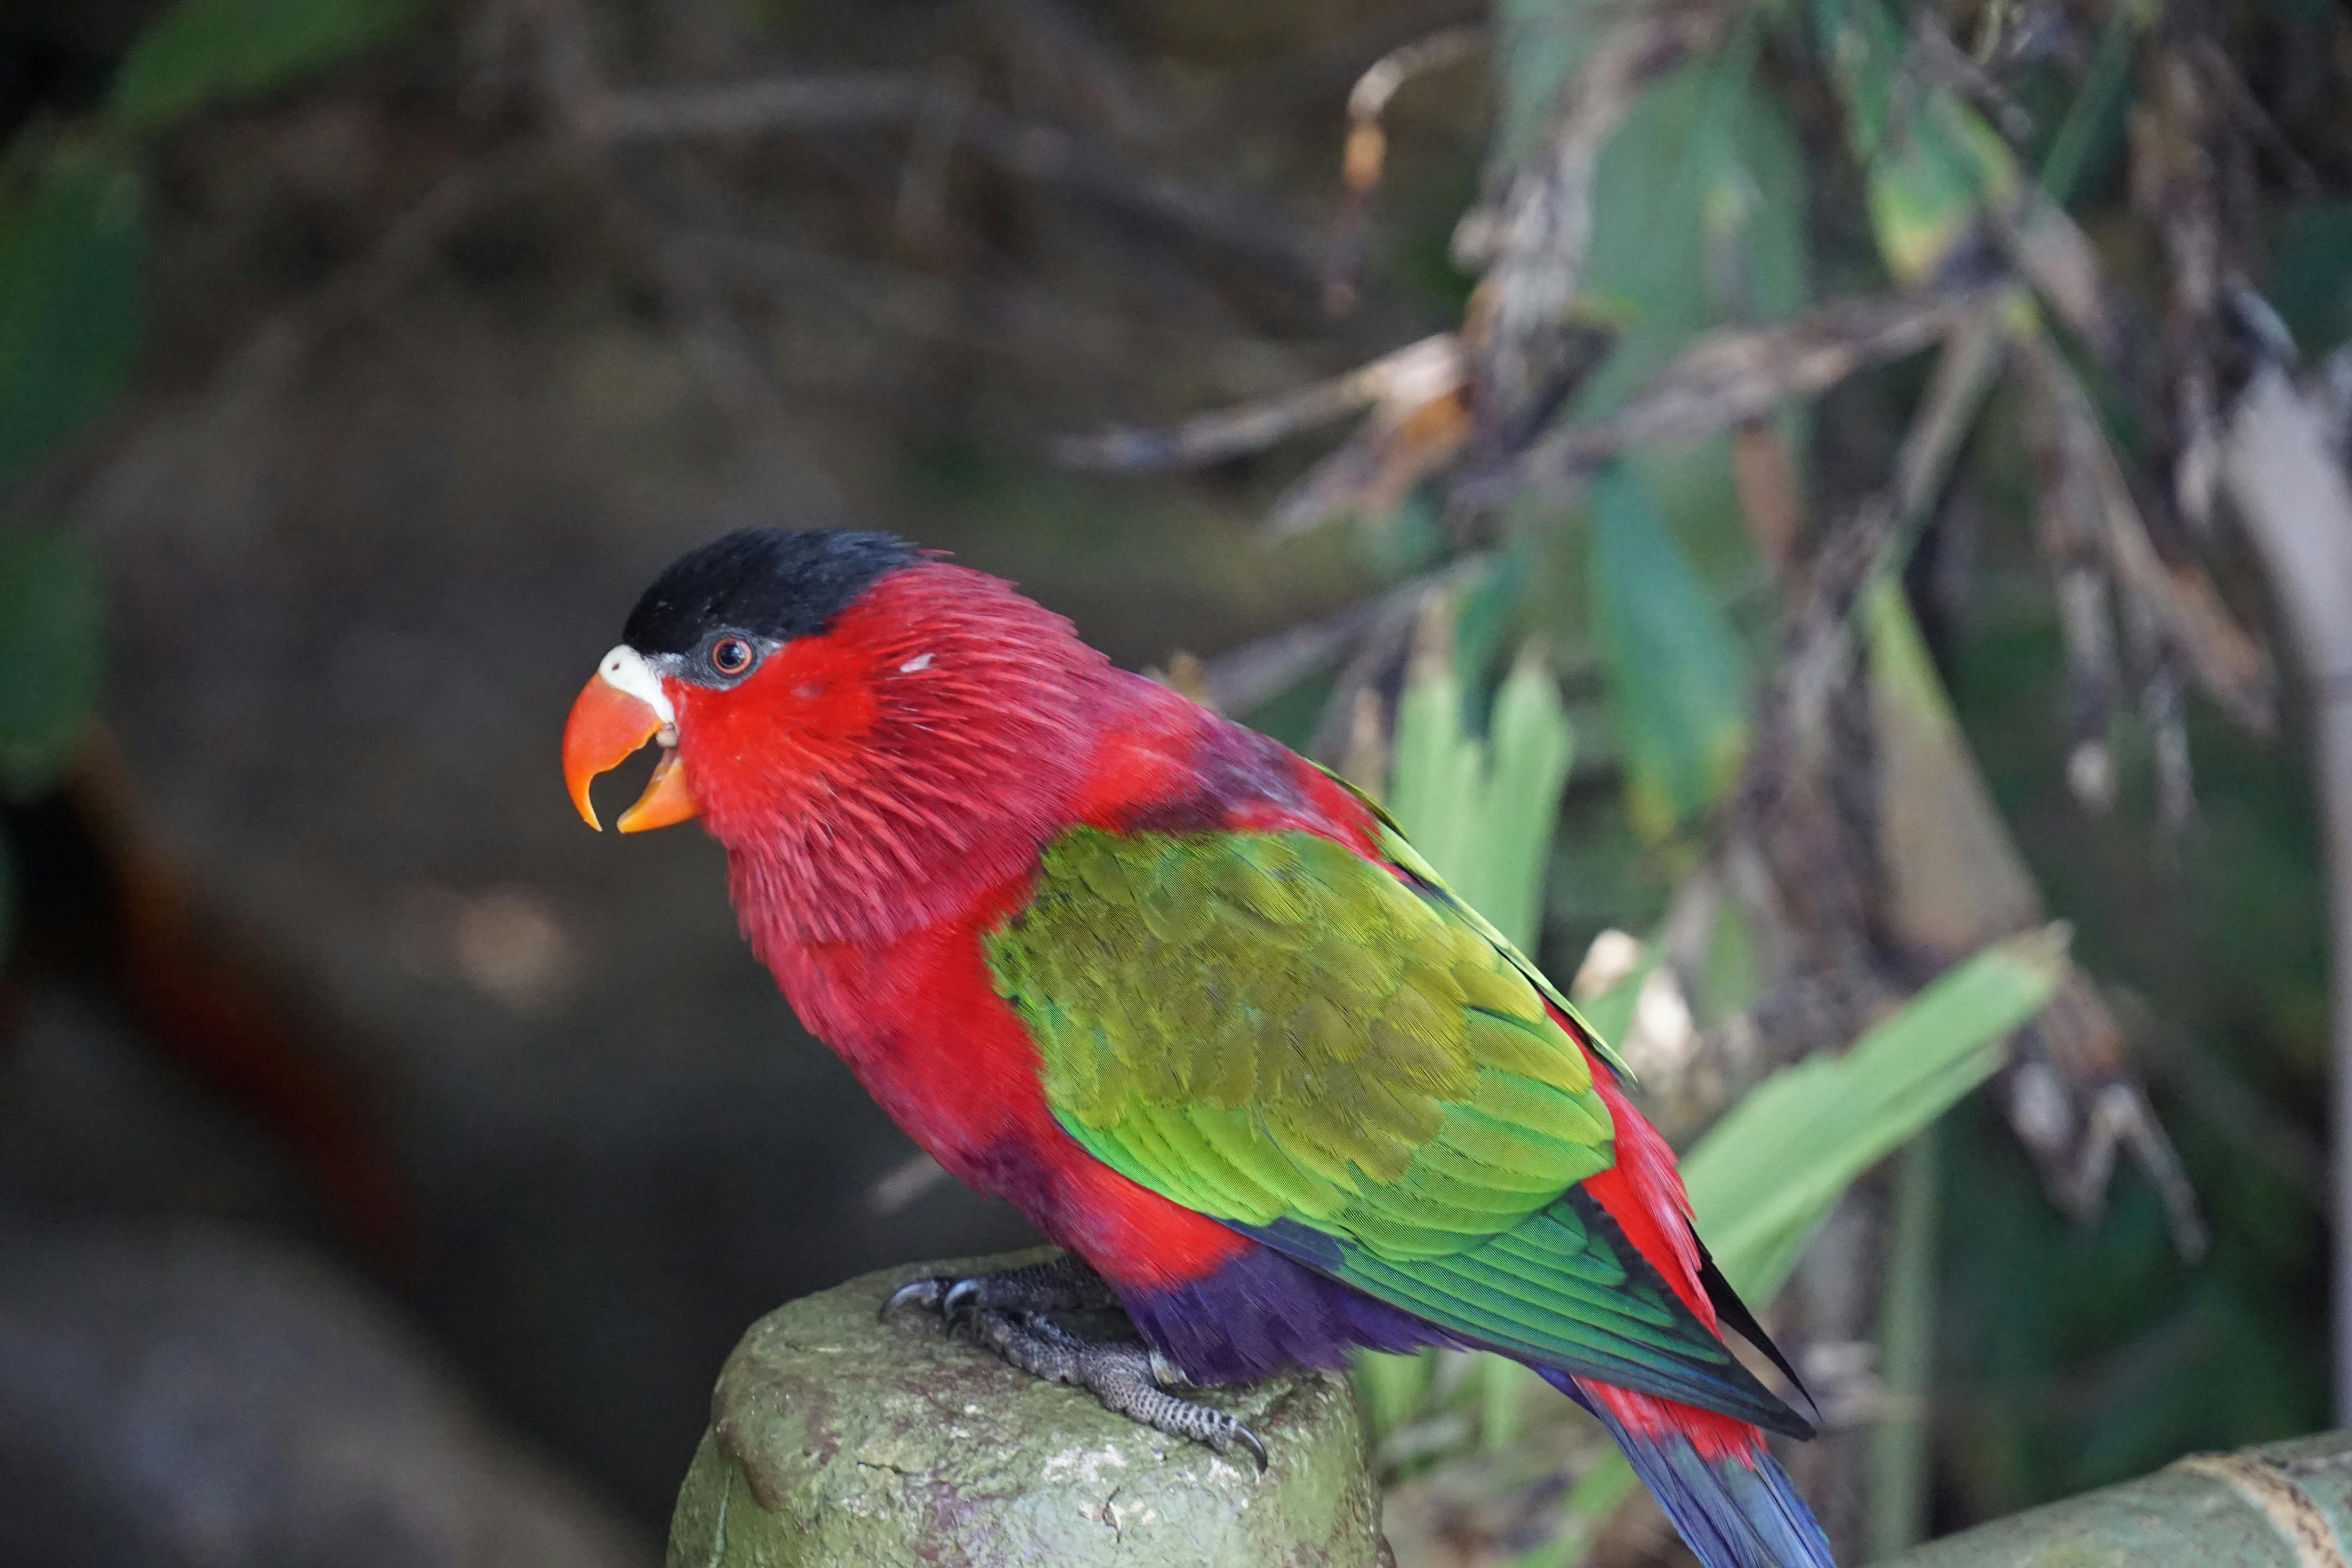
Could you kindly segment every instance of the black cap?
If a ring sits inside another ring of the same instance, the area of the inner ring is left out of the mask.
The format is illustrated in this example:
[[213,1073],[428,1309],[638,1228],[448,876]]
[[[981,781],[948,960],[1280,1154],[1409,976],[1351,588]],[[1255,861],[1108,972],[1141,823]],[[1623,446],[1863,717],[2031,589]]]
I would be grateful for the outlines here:
[[679,557],[646,590],[625,624],[624,640],[641,653],[689,653],[713,632],[723,628],[780,641],[820,633],[877,578],[919,558],[914,547],[890,534],[845,531],[752,529],[730,533]]

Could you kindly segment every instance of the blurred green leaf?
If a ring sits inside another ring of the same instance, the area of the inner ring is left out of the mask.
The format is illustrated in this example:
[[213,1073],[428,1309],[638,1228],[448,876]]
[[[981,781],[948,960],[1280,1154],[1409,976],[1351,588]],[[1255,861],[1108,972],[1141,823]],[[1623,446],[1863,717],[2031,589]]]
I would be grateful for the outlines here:
[[115,75],[106,109],[115,122],[136,132],[149,132],[209,104],[262,94],[395,34],[415,15],[412,0],[180,0],[138,36]]
[[1426,1350],[1408,1355],[1360,1351],[1352,1361],[1351,1375],[1364,1419],[1366,1448],[1373,1449],[1417,1413],[1429,1392],[1436,1366],[1436,1352]]
[[2066,928],[2054,924],[1994,944],[1944,975],[1840,1056],[1818,1056],[1775,1074],[1745,1097],[1681,1163],[1698,1228],[1728,1280],[1752,1304],[1769,1300],[1794,1265],[1814,1229],[1851,1181],[1900,1146],[1999,1068],[2005,1037],[2033,1016],[2052,995],[2065,971]]
[[21,532],[0,536],[0,783],[16,791],[38,787],[66,761],[97,709],[102,669],[102,599],[99,566],[79,541],[60,535]]
[[1608,359],[1577,397],[1576,416],[1588,419],[1610,413],[1702,331],[1729,320],[1770,321],[1794,313],[1807,298],[1809,186],[1801,146],[1785,111],[1755,80],[1755,30],[1740,29],[1724,48],[1670,72],[1643,93],[1609,142],[1594,172],[1592,237],[1581,304],[1609,320],[1620,331]]
[[2039,170],[2039,183],[2053,200],[2063,205],[2074,197],[2087,171],[2121,145],[2134,43],[2153,14],[2128,5],[2116,6],[2108,16],[2085,78],[2051,143]]
[[1533,951],[1539,925],[1542,881],[1573,749],[1572,735],[1548,662],[1533,648],[1524,650],[1496,694],[1486,742],[1465,732],[1465,689],[1450,653],[1421,652],[1399,702],[1389,806],[1412,843],[1460,896],[1524,951]]
[[1724,613],[1702,584],[1638,479],[1620,465],[1605,471],[1592,488],[1592,613],[1625,764],[1629,813],[1642,832],[1656,839],[1714,802],[1737,773],[1748,737],[1746,659]]
[[[1679,1162],[1698,1230],[1734,1290],[1759,1309],[1775,1294],[1833,1204],[1853,1180],[1920,1131],[1998,1069],[2005,1038],[2045,1005],[2065,973],[2066,927],[2053,925],[1995,943],[1940,978],[1840,1056],[1818,1055],[1772,1076],[1748,1093]],[[1577,1505],[1588,1494],[1602,1509],[1626,1495],[1633,1477],[1622,1453],[1611,1453],[1583,1477],[1565,1510],[1568,1541],[1586,1540],[1607,1513]],[[1576,1559],[1540,1550],[1522,1564],[1564,1564]]]
[[2352,334],[2352,203],[2337,199],[2314,199],[2298,204],[2289,212],[2271,251],[2263,293],[2281,315],[2305,356],[2324,356]]
[[131,169],[100,149],[68,143],[54,148],[0,207],[0,485],[5,485],[110,406],[127,381],[140,337],[145,240],[139,179]]
[[1586,1472],[1560,1505],[1559,1535],[1517,1558],[1509,1568],[1570,1568],[1586,1559],[1601,1531],[1620,1507],[1637,1489],[1636,1478],[1621,1453],[1612,1452]]
[[1882,0],[1813,0],[1813,16],[1823,56],[1833,63],[1835,79],[1844,100],[1850,145],[1868,174],[1868,202],[1880,255],[1893,276],[1906,284],[1925,285],[1975,237],[1989,203],[2011,201],[2022,184],[2013,158],[1996,132],[1945,85],[1922,81],[1902,26]]
[[1515,160],[1529,149],[1549,110],[1613,16],[1605,0],[1496,0],[1494,17],[1496,39],[1493,56],[1500,113],[1494,146],[1498,156]]

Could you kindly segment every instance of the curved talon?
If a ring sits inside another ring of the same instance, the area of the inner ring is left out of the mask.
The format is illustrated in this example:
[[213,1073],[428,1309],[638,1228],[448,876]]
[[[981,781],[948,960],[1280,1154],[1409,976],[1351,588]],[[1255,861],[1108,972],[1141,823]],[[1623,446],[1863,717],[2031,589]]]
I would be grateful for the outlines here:
[[1225,1434],[1226,1441],[1214,1445],[1222,1451],[1229,1452],[1227,1442],[1245,1448],[1255,1459],[1258,1475],[1265,1476],[1269,1467],[1269,1458],[1265,1444],[1249,1427],[1235,1421]]
[[927,1277],[909,1281],[892,1291],[880,1307],[877,1318],[886,1321],[896,1311],[911,1303],[929,1309],[939,1309],[945,1295],[958,1283],[946,1277]]
[[982,1282],[981,1277],[969,1277],[949,1283],[938,1304],[943,1318],[950,1327],[978,1310],[982,1306]]

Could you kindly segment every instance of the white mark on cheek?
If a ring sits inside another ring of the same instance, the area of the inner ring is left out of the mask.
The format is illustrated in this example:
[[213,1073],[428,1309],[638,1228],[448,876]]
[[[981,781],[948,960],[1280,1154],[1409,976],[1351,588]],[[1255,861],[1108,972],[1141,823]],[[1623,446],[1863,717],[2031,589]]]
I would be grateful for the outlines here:
[[898,667],[898,672],[902,674],[911,674],[929,668],[933,661],[933,654],[927,652],[914,658]]

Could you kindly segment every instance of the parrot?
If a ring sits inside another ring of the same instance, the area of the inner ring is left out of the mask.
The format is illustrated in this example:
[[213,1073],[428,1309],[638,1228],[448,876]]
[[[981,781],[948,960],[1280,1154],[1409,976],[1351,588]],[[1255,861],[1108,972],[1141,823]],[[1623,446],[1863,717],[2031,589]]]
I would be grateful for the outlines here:
[[[1811,1436],[1812,1426],[1733,1353],[1728,1331],[1802,1385],[1699,1241],[1671,1149],[1629,1100],[1626,1067],[1531,961],[1450,889],[1372,798],[1278,743],[1109,658],[1010,583],[880,531],[764,528],[734,531],[680,556],[646,590],[567,716],[561,755],[572,804],[596,828],[592,782],[652,742],[659,762],[616,827],[636,833],[697,818],[722,847],[738,926],[795,1012],[915,1143],[971,1188],[1006,1201],[1062,1250],[1054,1262],[903,1286],[881,1310],[928,1312],[1030,1375],[1086,1389],[1114,1413],[1267,1468],[1264,1439],[1191,1392],[1344,1361],[1353,1350],[1478,1349],[1518,1360],[1600,1420],[1706,1568],[1834,1568],[1824,1535],[1763,1438]],[[1117,1310],[1134,1337],[1088,1338],[1068,1325]]]

